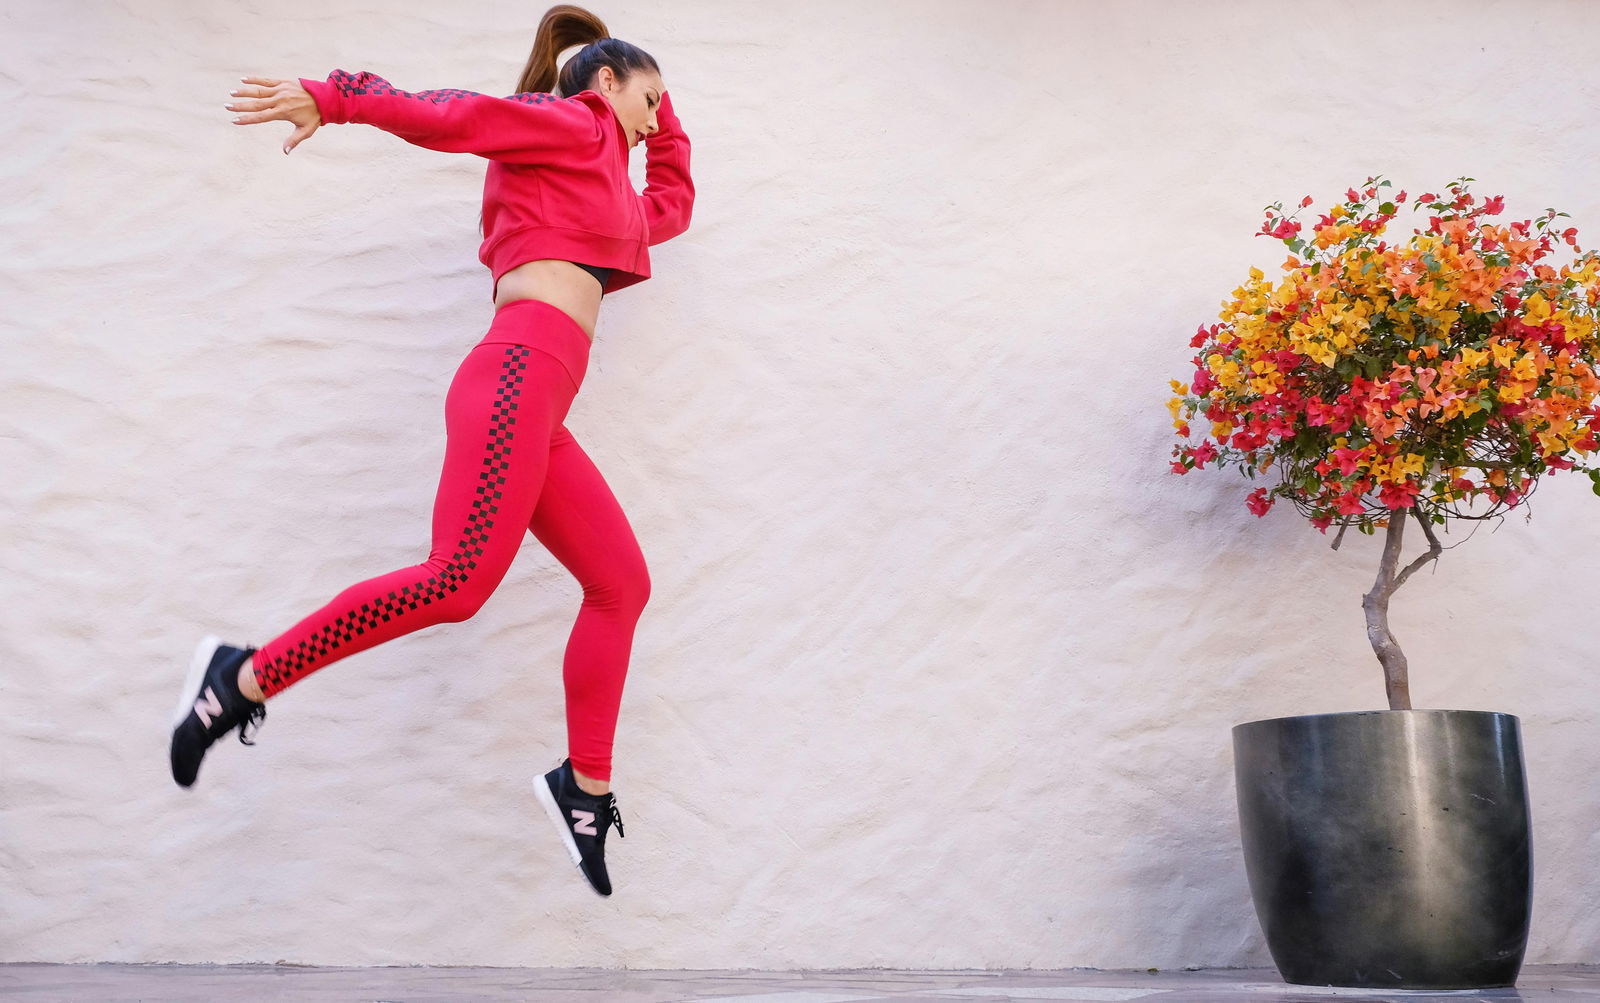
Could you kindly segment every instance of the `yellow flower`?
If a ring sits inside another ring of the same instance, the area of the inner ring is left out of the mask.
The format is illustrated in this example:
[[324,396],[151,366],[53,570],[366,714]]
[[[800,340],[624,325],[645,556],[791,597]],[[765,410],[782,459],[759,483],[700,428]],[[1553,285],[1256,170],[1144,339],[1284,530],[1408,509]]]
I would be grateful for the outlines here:
[[1321,365],[1330,367],[1334,365],[1337,355],[1335,351],[1322,342],[1307,342],[1303,347],[1303,353]]
[[1522,321],[1530,326],[1540,326],[1551,320],[1552,308],[1550,302],[1543,297],[1542,293],[1536,292],[1525,301],[1526,310]]

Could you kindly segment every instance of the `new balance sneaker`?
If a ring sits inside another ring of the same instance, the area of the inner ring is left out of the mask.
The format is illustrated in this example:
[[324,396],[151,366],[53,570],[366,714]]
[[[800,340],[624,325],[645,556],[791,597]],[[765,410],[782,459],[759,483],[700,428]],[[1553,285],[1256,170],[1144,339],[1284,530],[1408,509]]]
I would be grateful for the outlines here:
[[620,836],[624,836],[622,820],[614,794],[592,795],[585,793],[577,786],[570,759],[564,759],[560,765],[534,782],[536,796],[553,822],[558,826],[569,854],[597,893],[608,897],[612,891],[604,859],[604,842],[608,830],[614,822]]
[[222,644],[218,638],[210,635],[201,641],[196,649],[174,718],[170,757],[173,778],[182,787],[190,787],[195,781],[202,758],[209,747],[234,727],[239,727],[239,741],[247,745],[255,744],[245,735],[245,726],[252,723],[258,725],[265,719],[266,705],[249,700],[240,691],[237,678],[241,667],[255,650]]

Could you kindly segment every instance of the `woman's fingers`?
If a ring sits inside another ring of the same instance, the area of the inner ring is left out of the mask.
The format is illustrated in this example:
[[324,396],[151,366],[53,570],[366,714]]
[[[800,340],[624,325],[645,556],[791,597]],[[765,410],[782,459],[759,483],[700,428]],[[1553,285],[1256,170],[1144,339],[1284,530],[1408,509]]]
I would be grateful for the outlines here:
[[236,112],[235,124],[254,124],[271,121],[290,119],[290,113],[276,100],[237,100],[226,106],[227,110]]
[[257,77],[244,77],[241,86],[230,92],[231,102],[224,106],[228,110],[245,113],[254,113],[266,111],[274,106],[282,95],[278,88],[281,82],[271,78]]
[[[290,112],[286,107],[285,94],[278,92],[267,92],[261,97],[236,97],[224,107],[240,115],[235,120],[236,124],[249,124],[290,118]],[[263,88],[252,88],[257,91]]]
[[286,155],[297,145],[316,131],[318,125],[298,125],[284,146],[283,151]]

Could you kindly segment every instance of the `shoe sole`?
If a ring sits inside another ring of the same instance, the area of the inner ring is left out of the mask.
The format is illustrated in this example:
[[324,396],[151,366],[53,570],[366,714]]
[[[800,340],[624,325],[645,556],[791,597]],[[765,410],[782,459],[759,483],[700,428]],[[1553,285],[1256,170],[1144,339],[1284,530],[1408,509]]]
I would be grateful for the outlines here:
[[558,830],[574,864],[580,868],[580,875],[588,882],[587,876],[581,873],[581,854],[574,839],[568,829],[565,820],[544,776],[541,776],[534,781],[535,794],[546,813]]
[[195,650],[179,701],[175,709],[171,727],[175,729],[180,725],[192,710],[205,674],[217,650],[222,644],[220,637],[209,635],[201,640]]

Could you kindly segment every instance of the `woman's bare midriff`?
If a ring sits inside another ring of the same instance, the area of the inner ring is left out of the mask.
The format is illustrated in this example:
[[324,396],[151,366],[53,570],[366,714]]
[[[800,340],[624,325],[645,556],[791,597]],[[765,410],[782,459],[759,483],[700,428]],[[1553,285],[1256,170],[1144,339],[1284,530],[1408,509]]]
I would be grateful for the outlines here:
[[552,258],[527,262],[512,269],[501,276],[495,289],[494,304],[496,310],[513,301],[531,299],[550,303],[572,318],[592,341],[601,301],[601,285],[593,276],[572,262]]

